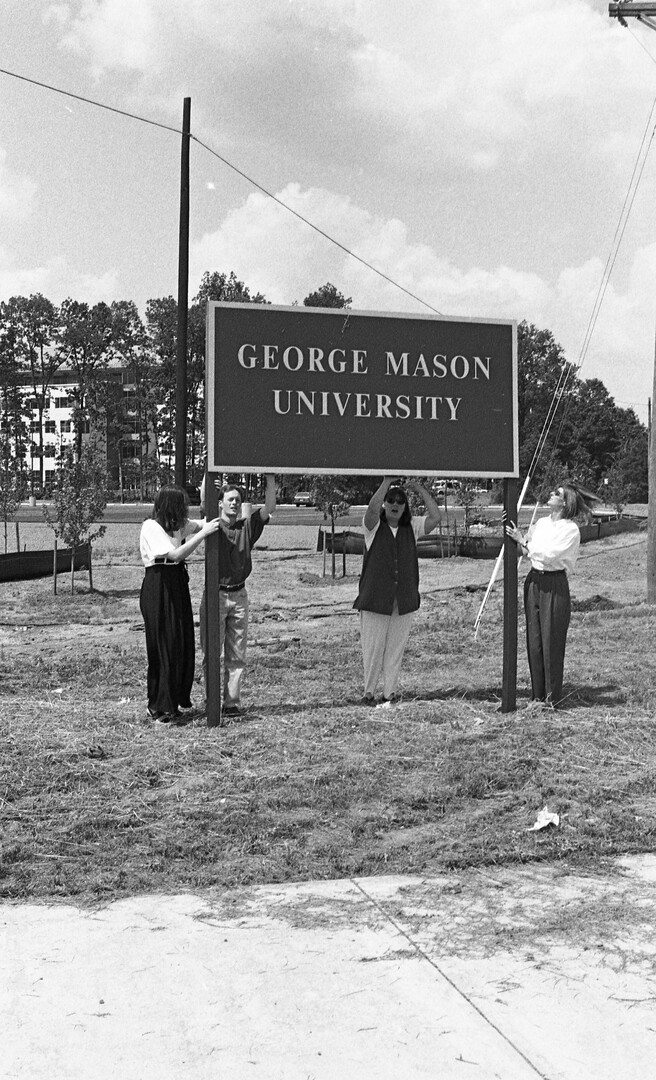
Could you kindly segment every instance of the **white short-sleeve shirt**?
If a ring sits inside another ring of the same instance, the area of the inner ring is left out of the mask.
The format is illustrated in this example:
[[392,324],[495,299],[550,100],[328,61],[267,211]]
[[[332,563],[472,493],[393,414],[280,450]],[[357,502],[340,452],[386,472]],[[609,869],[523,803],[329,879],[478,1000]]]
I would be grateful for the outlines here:
[[195,531],[195,525],[190,522],[181,530],[177,530],[171,537],[155,519],[148,519],[142,523],[140,535],[140,550],[142,561],[145,567],[154,566],[156,558],[165,556],[180,546],[184,539]]
[[[425,527],[426,515],[414,517],[412,517],[411,522],[414,534],[416,540],[425,535]],[[363,518],[363,527],[366,550],[370,548],[380,524],[380,518],[372,530],[367,529]],[[389,526],[395,538],[398,531],[398,527]]]
[[533,567],[538,570],[565,570],[569,574],[573,572],[580,548],[580,531],[576,522],[570,519],[553,519],[549,516],[537,520],[529,532],[527,543],[528,553]]

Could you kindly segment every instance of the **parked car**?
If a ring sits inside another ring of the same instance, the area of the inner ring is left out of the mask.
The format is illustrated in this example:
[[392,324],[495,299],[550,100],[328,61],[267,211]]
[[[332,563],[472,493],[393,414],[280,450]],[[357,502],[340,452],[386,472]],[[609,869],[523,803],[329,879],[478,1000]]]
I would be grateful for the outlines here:
[[435,482],[435,488],[438,493],[444,493],[451,494],[460,490],[461,486],[461,482],[456,480],[439,480]]
[[303,506],[311,507],[312,503],[310,492],[306,491],[298,491],[294,496],[294,505],[298,507]]

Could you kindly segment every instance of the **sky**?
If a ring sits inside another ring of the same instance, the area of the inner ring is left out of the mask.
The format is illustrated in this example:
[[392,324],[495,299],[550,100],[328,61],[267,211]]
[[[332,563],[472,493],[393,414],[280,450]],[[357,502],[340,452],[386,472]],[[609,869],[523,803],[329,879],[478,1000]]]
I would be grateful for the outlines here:
[[[583,378],[600,378],[620,406],[632,407],[644,422],[653,389],[656,321],[656,111],[656,32],[631,18],[626,29],[608,15],[607,0],[254,0],[3,0],[0,69],[0,124],[0,299],[40,292],[57,304],[69,296],[89,303],[134,300],[143,316],[148,299],[177,294],[181,129],[184,98],[191,97],[190,299],[206,270],[231,272],[274,304],[292,304],[330,280],[360,310],[528,321],[551,331]],[[32,80],[143,118],[146,123],[24,81]],[[287,205],[342,245],[333,244],[285,209]],[[392,284],[345,252],[344,247],[397,283]]]

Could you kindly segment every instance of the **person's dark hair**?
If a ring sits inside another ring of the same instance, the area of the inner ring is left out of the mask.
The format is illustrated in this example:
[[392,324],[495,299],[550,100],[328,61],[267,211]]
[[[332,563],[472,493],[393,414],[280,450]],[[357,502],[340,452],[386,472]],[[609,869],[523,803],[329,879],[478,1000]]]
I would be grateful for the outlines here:
[[161,487],[155,497],[152,516],[170,536],[182,527],[188,519],[189,498],[185,490],[175,485]]
[[222,501],[225,495],[230,491],[237,491],[243,504],[245,497],[245,493],[239,485],[235,484],[227,484],[219,490],[219,501]]
[[[409,505],[407,495],[403,488],[396,486],[391,486],[388,490],[385,496],[385,501],[389,499],[393,494],[396,497],[401,496],[404,500],[405,504],[403,512],[399,519],[399,526],[403,526],[410,525],[412,519]],[[381,520],[385,520],[385,511],[383,506],[380,513]]]
[[563,492],[564,507],[561,516],[566,519],[574,519],[578,517],[588,521],[592,518],[592,507],[595,502],[601,502],[600,498],[573,482],[566,482],[561,485]]

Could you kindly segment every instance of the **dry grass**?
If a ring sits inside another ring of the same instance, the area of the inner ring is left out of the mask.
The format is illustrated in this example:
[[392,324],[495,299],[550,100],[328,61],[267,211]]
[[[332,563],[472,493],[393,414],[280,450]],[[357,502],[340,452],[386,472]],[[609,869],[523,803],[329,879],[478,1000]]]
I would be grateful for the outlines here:
[[[403,704],[391,713],[362,708],[357,616],[352,610],[358,560],[350,558],[347,579],[321,579],[321,556],[313,553],[316,530],[268,528],[250,588],[254,611],[246,697],[252,703],[244,720],[220,730],[197,725],[157,732],[144,716],[145,656],[137,601],[141,572],[134,554],[135,526],[114,526],[123,530],[121,542],[110,536],[94,567],[95,594],[88,594],[83,574],[76,595],[52,597],[48,580],[0,587],[0,735],[4,747],[0,772],[1,863],[0,896],[103,898],[138,892],[386,873],[433,872],[446,868],[556,860],[589,866],[614,853],[653,850],[656,817],[653,642],[656,614],[644,601],[645,542],[620,537],[585,547],[573,585],[575,605],[567,656],[568,708],[552,714],[527,710],[526,666],[520,642],[518,713],[500,715],[501,655],[500,591],[494,595],[477,641],[471,629],[492,564],[461,560],[421,561],[423,604],[405,660]],[[529,829],[544,804],[561,814],[560,828],[534,832]],[[196,611],[202,585],[202,563],[196,559],[190,573]]]

